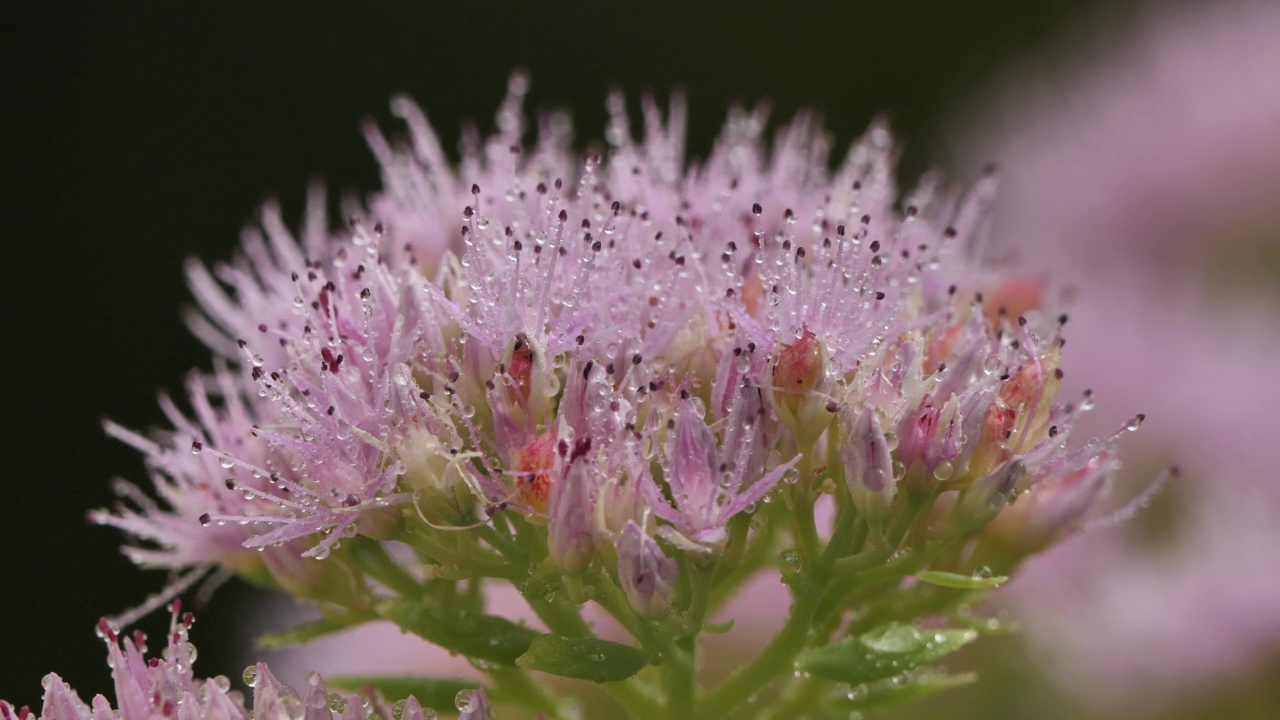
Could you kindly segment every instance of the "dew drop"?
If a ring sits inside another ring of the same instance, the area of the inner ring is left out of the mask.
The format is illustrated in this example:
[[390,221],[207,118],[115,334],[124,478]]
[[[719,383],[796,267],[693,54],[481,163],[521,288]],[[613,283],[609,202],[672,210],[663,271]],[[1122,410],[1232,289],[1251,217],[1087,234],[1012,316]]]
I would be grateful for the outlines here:
[[787,568],[793,572],[800,572],[803,567],[802,559],[799,553],[793,549],[786,549],[779,555],[782,562]]
[[935,479],[942,482],[949,480],[955,472],[953,463],[947,460],[942,460],[935,468],[933,474]]

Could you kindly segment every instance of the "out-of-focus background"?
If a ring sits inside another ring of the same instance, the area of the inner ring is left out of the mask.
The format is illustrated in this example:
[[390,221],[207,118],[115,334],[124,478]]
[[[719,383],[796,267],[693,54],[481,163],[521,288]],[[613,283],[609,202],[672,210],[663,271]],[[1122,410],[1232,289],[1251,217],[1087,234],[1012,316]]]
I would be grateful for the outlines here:
[[[0,448],[0,698],[36,704],[42,674],[55,669],[87,698],[110,687],[95,619],[138,603],[165,578],[135,570],[118,554],[119,536],[84,522],[85,510],[111,503],[110,478],[144,479],[139,456],[100,433],[102,415],[138,429],[163,423],[154,395],[210,361],[182,324],[184,258],[227,258],[264,197],[275,197],[296,217],[308,182],[322,178],[336,194],[375,189],[377,170],[358,133],[365,116],[395,131],[386,104],[397,91],[416,98],[451,148],[464,121],[487,129],[512,67],[532,72],[531,105],[569,108],[582,142],[601,136],[606,90],[688,92],[692,155],[706,152],[730,102],[770,99],[780,120],[801,106],[820,109],[841,150],[877,113],[888,113],[905,147],[900,176],[906,185],[934,164],[963,184],[991,159],[1003,167],[1005,193],[994,225],[999,241],[1034,267],[1048,266],[1079,285],[1065,363],[1069,381],[1097,390],[1099,431],[1141,411],[1150,419],[1131,443],[1117,504],[1172,459],[1185,471],[1135,522],[1085,536],[1052,553],[1004,592],[1002,611],[1025,632],[992,640],[963,661],[979,667],[985,679],[915,713],[961,717],[1278,717],[1280,712],[1280,485],[1272,453],[1279,434],[1280,383],[1273,368],[1280,351],[1280,13],[1269,2],[1173,3],[1017,1],[602,3],[400,2],[365,8],[326,3],[148,8],[88,4],[78,9],[43,7],[4,29],[6,209],[1,218],[5,361]],[[238,626],[254,623],[255,592],[232,582],[199,615],[200,674],[238,677],[245,661]],[[153,616],[143,627],[157,635],[165,619]]]

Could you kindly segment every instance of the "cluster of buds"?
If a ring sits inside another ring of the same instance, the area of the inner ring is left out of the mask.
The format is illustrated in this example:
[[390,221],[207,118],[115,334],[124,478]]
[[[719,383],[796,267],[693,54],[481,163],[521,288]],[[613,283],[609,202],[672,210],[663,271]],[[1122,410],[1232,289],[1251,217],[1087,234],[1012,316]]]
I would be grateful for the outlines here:
[[[263,663],[246,667],[243,680],[253,690],[249,703],[225,675],[197,680],[192,669],[198,651],[188,638],[194,619],[191,612],[181,613],[179,601],[171,606],[172,615],[165,648],[159,656],[145,657],[147,637],[138,630],[128,637],[104,618],[99,621],[97,633],[106,643],[117,703],[99,694],[88,704],[56,674],[51,673],[43,679],[43,706],[38,715],[25,706],[18,708],[0,699],[0,720],[287,720],[294,719],[317,720],[433,720],[438,716],[432,708],[424,708],[414,695],[391,703],[377,692],[364,695],[347,692],[329,692],[323,678],[313,673],[308,678],[304,694],[280,682]],[[453,699],[461,720],[493,720],[493,707],[484,691],[463,688]]]
[[[889,610],[902,594],[931,594],[992,562],[1007,568],[1076,527],[1107,484],[1116,436],[1067,445],[1073,424],[1092,402],[1058,403],[1063,318],[1045,306],[1049,280],[985,264],[981,229],[996,180],[988,174],[962,197],[930,176],[899,201],[889,132],[875,123],[831,172],[826,138],[810,117],[798,117],[765,149],[763,112],[734,111],[706,161],[685,165],[683,101],[674,99],[667,118],[646,98],[643,139],[633,140],[622,98],[610,98],[609,151],[581,158],[571,150],[567,118],[547,114],[533,148],[522,145],[524,79],[516,77],[499,112],[495,136],[465,143],[461,163],[451,167],[418,107],[399,99],[392,105],[411,131],[401,146],[368,129],[386,183],[340,234],[327,231],[318,196],[297,238],[269,206],[237,261],[212,270],[193,263],[190,280],[203,312],[190,318],[193,330],[217,352],[214,372],[191,379],[191,417],[164,401],[174,428],[149,438],[109,424],[108,431],[146,453],[163,506],[126,484],[120,490],[133,503],[93,516],[146,542],[126,549],[139,564],[198,571],[218,565],[324,604],[338,627],[380,616],[482,662],[598,680],[628,679],[665,656],[672,711],[715,717],[744,700],[733,680],[706,694],[696,684],[696,639],[720,604],[754,573],[779,568],[793,605],[782,637],[807,640],[749,664],[733,677],[767,681],[837,634],[850,614],[896,622],[944,614],[970,597],[956,592],[905,618]],[[519,654],[474,655],[430,618],[462,618],[488,628],[506,620],[479,614],[486,582],[515,582],[551,633],[517,643]],[[594,601],[632,632],[637,647],[595,639],[577,610]],[[555,657],[546,640],[587,642],[608,669],[595,674]],[[645,716],[649,695],[618,692],[631,714]],[[870,573],[877,595],[857,592]]]

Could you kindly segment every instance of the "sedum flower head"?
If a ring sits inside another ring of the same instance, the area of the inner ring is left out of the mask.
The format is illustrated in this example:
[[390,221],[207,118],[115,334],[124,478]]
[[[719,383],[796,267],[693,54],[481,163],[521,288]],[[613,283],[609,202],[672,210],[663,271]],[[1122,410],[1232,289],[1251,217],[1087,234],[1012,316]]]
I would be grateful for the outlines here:
[[761,143],[765,115],[734,111],[708,159],[689,166],[683,156],[683,104],[677,97],[665,122],[647,99],[643,139],[632,139],[620,98],[612,98],[608,153],[581,158],[571,149],[566,117],[544,116],[536,145],[523,147],[522,78],[515,78],[493,137],[467,144],[459,167],[449,165],[419,110],[404,99],[393,104],[410,128],[409,141],[394,146],[372,127],[366,132],[384,171],[386,188],[351,215],[349,232],[327,234],[317,201],[296,238],[268,205],[260,230],[248,230],[240,258],[211,270],[193,262],[188,272],[202,312],[191,319],[192,329],[218,353],[214,374],[192,376],[190,417],[163,400],[175,428],[151,440],[109,423],[108,431],[146,453],[165,506],[121,488],[137,505],[94,516],[159,547],[128,550],[142,564],[182,567],[211,562],[246,566],[244,548],[277,548],[302,540],[304,556],[323,557],[345,537],[379,531],[379,518],[416,504],[441,523],[476,519],[473,506],[545,522],[567,448],[582,446],[585,483],[651,465],[665,472],[625,478],[652,491],[649,509],[690,543],[714,543],[729,520],[768,493],[789,466],[787,442],[810,442],[835,425],[849,444],[865,443],[867,413],[899,447],[899,460],[919,487],[944,479],[967,484],[1021,457],[1034,478],[1056,465],[1077,410],[1054,405],[1059,337],[1057,316],[1036,304],[990,307],[1028,281],[986,268],[973,248],[994,181],[986,177],[963,203],[931,177],[898,203],[889,133],[876,123],[831,173],[827,142],[811,119],[802,115],[783,131],[771,152]]
[[[818,589],[901,546],[921,558],[896,569],[963,571],[983,528],[999,516],[1006,547],[1036,549],[1076,528],[1110,473],[1113,436],[1067,446],[1071,428],[1091,401],[1064,404],[1057,399],[1064,318],[1045,305],[1049,281],[988,263],[982,229],[996,181],[990,174],[963,195],[930,176],[901,197],[892,177],[894,149],[887,129],[877,121],[831,170],[828,140],[811,117],[800,115],[766,145],[764,112],[733,110],[706,160],[685,160],[683,100],[675,97],[665,117],[650,98],[643,101],[644,132],[634,138],[621,97],[611,97],[606,150],[583,155],[573,150],[566,116],[540,115],[535,143],[525,146],[524,79],[515,77],[491,137],[466,136],[458,165],[449,164],[419,108],[404,99],[392,103],[410,133],[399,143],[368,127],[367,138],[383,169],[384,189],[350,211],[347,229],[329,233],[318,195],[296,236],[270,205],[232,263],[188,268],[200,309],[190,326],[215,352],[215,370],[190,381],[190,415],[163,401],[174,427],[149,438],[108,423],[108,431],[145,452],[161,502],[122,483],[126,505],[93,515],[146,543],[126,550],[140,564],[195,570],[220,565],[368,618],[371,610],[433,640],[442,636],[430,623],[460,598],[479,598],[481,578],[511,580],[559,637],[584,632],[551,606],[595,598],[643,643],[697,631],[721,595],[709,589],[713,579],[749,577],[787,534],[784,576],[800,598],[798,572]],[[825,550],[813,508],[822,495],[834,495],[838,520]],[[1045,492],[1035,511],[1008,512],[1018,494]],[[540,670],[559,638],[520,657]],[[810,609],[814,617],[846,610],[837,594]],[[738,576],[704,568],[754,562]],[[1085,471],[1089,492],[1065,491]],[[410,613],[387,596],[424,606]],[[662,632],[635,629],[649,622],[667,623]],[[846,558],[865,540],[871,553]]]

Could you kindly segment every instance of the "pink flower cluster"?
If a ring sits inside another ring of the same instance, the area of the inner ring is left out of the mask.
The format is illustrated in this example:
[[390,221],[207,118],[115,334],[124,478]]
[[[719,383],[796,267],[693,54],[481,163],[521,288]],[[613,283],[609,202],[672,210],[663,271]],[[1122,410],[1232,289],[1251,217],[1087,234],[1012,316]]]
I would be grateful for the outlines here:
[[[392,708],[375,707],[367,698],[329,692],[319,674],[309,676],[305,696],[278,681],[265,664],[251,666],[245,670],[245,681],[254,688],[252,701],[247,707],[242,692],[232,689],[230,680],[224,676],[201,680],[195,678],[192,667],[197,655],[195,646],[189,642],[189,632],[194,620],[191,612],[183,613],[175,603],[165,649],[160,656],[145,658],[146,638],[140,631],[124,638],[105,618],[99,622],[98,633],[106,642],[115,687],[116,707],[104,695],[96,695],[88,705],[56,674],[51,673],[43,679],[44,694],[43,707],[38,715],[0,700],[0,720],[272,720],[367,720],[371,717],[390,717],[393,709],[398,720],[431,720],[437,716],[431,709],[424,709],[412,695]],[[469,690],[459,694],[458,705],[461,720],[492,720],[494,713],[484,690]]]
[[329,235],[317,201],[296,239],[270,206],[235,261],[210,270],[193,263],[189,276],[202,310],[191,326],[217,353],[213,374],[192,376],[190,417],[164,403],[174,428],[151,439],[109,424],[108,431],[146,453],[163,506],[124,486],[134,504],[94,515],[155,546],[128,550],[142,564],[174,568],[220,564],[249,575],[268,575],[300,596],[316,595],[319,572],[296,557],[325,558],[348,537],[394,538],[406,520],[435,528],[478,528],[504,512],[546,529],[549,553],[570,574],[605,557],[636,610],[652,615],[666,607],[678,569],[671,552],[710,556],[723,550],[730,520],[772,500],[780,483],[814,483],[828,468],[813,458],[839,460],[845,470],[814,493],[845,487],[860,515],[877,525],[904,489],[959,498],[939,507],[941,536],[974,534],[998,515],[1014,493],[1052,488],[991,537],[1024,551],[1036,550],[1075,527],[1105,484],[1115,435],[1066,448],[1071,426],[1091,402],[1059,404],[1061,329],[1066,320],[1046,306],[1047,281],[984,264],[982,227],[995,178],[984,178],[963,201],[932,176],[898,202],[888,130],[875,123],[834,172],[828,169],[828,141],[809,116],[798,117],[767,148],[764,113],[734,111],[705,162],[685,162],[683,104],[675,99],[665,122],[653,101],[644,101],[644,137],[633,141],[621,98],[611,98],[607,153],[578,159],[563,115],[543,115],[535,145],[522,146],[524,79],[516,77],[489,139],[468,138],[458,167],[451,166],[418,108],[403,99],[393,105],[411,131],[407,142],[394,146],[373,128],[367,134],[385,174],[385,188],[352,213],[349,231]]

